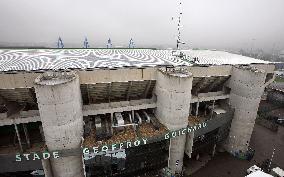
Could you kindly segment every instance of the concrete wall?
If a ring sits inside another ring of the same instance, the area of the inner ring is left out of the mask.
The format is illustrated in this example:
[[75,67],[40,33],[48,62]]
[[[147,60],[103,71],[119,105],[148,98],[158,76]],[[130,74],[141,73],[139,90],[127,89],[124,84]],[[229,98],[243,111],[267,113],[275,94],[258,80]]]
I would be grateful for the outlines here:
[[[82,105],[80,88],[78,76],[73,73],[66,74],[62,73],[53,74],[55,75],[42,75],[37,78],[35,88],[44,134],[47,147],[49,151],[61,150],[65,149],[80,148],[81,142],[81,138],[83,134],[83,122]],[[62,157],[54,159],[50,159],[52,172],[55,177],[69,177],[73,176],[80,177],[84,176],[82,160],[82,155],[79,154],[75,156]]]
[[[92,84],[104,82],[120,82],[124,81],[145,80],[156,80],[156,75],[155,75],[157,68],[146,68],[142,69],[132,68],[123,68],[114,70],[108,69],[101,69],[90,71],[77,71],[80,78],[80,84]],[[34,72],[17,72],[14,74],[0,74],[0,80],[4,82],[0,82],[0,89],[7,88],[5,89],[16,88],[30,88],[34,86],[34,80],[42,73]],[[226,76],[231,75],[232,65],[220,65],[222,66],[214,65],[216,66],[211,65],[206,67],[197,66],[187,67],[190,72],[196,77]],[[275,67],[274,64],[255,64],[251,65],[264,70],[268,73],[273,73]],[[96,75],[96,77],[93,76]]]
[[[191,73],[182,74],[174,73],[169,73],[158,70],[157,73],[157,81],[156,88],[155,92],[157,96],[157,106],[156,115],[160,122],[166,126],[169,130],[175,130],[187,127],[188,123],[189,110],[190,106],[191,95],[192,81],[193,78]],[[170,139],[169,160],[168,166],[171,170],[177,172],[181,172],[183,164],[184,150],[185,150],[186,134],[178,137]]]
[[[159,68],[146,68],[142,69],[132,68],[123,68],[119,69],[101,69],[90,71],[77,71],[80,78],[80,84],[90,84],[112,82],[136,81],[143,80],[156,80],[156,72]],[[0,74],[0,80],[4,82],[0,82],[0,89],[23,88],[30,88],[34,86],[34,80],[42,73],[30,72],[32,73],[22,72],[17,72],[14,74]],[[230,65],[225,65],[223,66],[197,67],[196,66],[192,67],[187,67],[192,74],[196,77],[217,76],[225,76],[230,75],[231,70],[232,66]]]
[[246,152],[249,145],[250,138],[253,130],[254,125],[260,100],[264,90],[264,86],[266,75],[266,71],[255,68],[249,67],[234,67],[232,71],[232,75],[229,82],[229,86],[231,90],[229,101],[229,103],[235,110],[233,119],[231,125],[229,136],[225,145],[227,151],[233,154],[240,151]]

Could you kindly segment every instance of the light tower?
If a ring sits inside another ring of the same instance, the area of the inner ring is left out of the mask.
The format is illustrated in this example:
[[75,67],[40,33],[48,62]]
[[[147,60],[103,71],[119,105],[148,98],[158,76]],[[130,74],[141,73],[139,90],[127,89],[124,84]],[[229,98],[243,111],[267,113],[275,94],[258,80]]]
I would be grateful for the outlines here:
[[64,45],[62,40],[60,36],[58,39],[57,46],[57,48],[64,48]]
[[133,39],[131,38],[129,42],[129,48],[135,48],[135,45]]
[[88,41],[86,37],[85,38],[85,39],[83,43],[83,48],[89,48],[90,47]]
[[107,42],[107,48],[112,48],[112,45],[110,37]]

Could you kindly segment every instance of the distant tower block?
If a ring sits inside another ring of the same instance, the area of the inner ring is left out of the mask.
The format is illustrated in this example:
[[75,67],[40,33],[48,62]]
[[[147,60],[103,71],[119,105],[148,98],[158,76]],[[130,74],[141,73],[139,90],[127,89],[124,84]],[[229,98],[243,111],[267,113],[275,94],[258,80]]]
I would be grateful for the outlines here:
[[[191,73],[184,71],[167,71],[157,70],[157,82],[156,86],[157,104],[156,116],[160,121],[163,124],[170,130],[175,130],[187,127],[188,125],[188,120],[190,104],[192,83],[193,77]],[[181,172],[182,170],[184,153],[185,149],[186,135],[182,135],[177,137],[170,140],[169,159],[168,165],[170,169],[174,172]]]
[[[74,73],[45,73],[37,78],[35,81],[35,89],[43,128],[47,147],[49,151],[80,148],[83,132],[83,124],[82,105],[80,88],[78,76]],[[83,177],[84,173],[82,159],[82,155],[78,154],[78,155],[66,157],[60,157],[56,159],[50,159],[52,173],[54,177]]]
[[255,121],[257,114],[258,108],[262,95],[264,91],[266,74],[265,71],[256,68],[248,67],[233,67],[232,71],[232,75],[229,82],[229,86],[231,89],[229,101],[230,101],[230,104],[235,110],[234,116],[231,125],[230,131],[225,147],[227,151],[233,154],[247,151],[249,144]]

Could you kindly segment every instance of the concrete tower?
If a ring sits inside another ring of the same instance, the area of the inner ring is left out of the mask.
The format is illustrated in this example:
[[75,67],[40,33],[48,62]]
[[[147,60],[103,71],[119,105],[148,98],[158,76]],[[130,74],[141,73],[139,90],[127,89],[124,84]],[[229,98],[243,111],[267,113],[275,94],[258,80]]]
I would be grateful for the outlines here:
[[[83,132],[83,124],[82,105],[80,88],[78,76],[74,73],[49,73],[39,76],[35,81],[35,89],[43,128],[47,147],[49,151],[63,150],[66,149],[80,148]],[[50,159],[50,169],[46,168],[46,174],[53,174],[54,177],[83,177],[84,173],[82,159],[82,155],[78,154],[79,155],[65,157],[61,157],[54,159]]]
[[[157,103],[157,107],[156,114],[161,123],[165,125],[168,129],[172,130],[176,130],[188,127],[188,120],[190,104],[192,83],[193,78],[192,74],[186,71],[178,71],[172,70],[168,71],[162,70],[157,70],[157,82],[156,87]],[[180,172],[182,171],[184,152],[185,149],[186,135],[182,135],[177,137],[170,140],[169,158],[168,167],[174,172]]]
[[262,95],[264,91],[265,85],[266,72],[259,69],[246,66],[242,66],[238,67],[232,67],[232,74],[229,82],[229,86],[231,89],[229,101],[230,104],[235,110],[234,116],[231,125],[229,136],[227,141],[225,147],[227,151],[233,154],[241,152],[246,152],[248,148],[256,117],[258,108]]

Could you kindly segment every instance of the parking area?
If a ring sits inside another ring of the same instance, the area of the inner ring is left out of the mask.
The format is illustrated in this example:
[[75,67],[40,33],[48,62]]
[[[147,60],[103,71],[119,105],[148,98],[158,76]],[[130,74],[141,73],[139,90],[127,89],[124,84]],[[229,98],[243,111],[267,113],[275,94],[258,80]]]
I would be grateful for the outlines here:
[[284,168],[284,126],[279,126],[278,132],[274,132],[260,125],[255,124],[254,130],[252,135],[250,144],[253,149],[255,149],[255,153],[254,157],[250,162],[246,160],[242,160],[235,158],[228,153],[224,152],[216,154],[203,168],[191,175],[191,177],[240,177],[245,176],[246,169],[255,164],[260,164],[266,159],[270,159],[272,155],[274,148],[275,150],[274,157],[272,162],[278,165],[282,168]]

